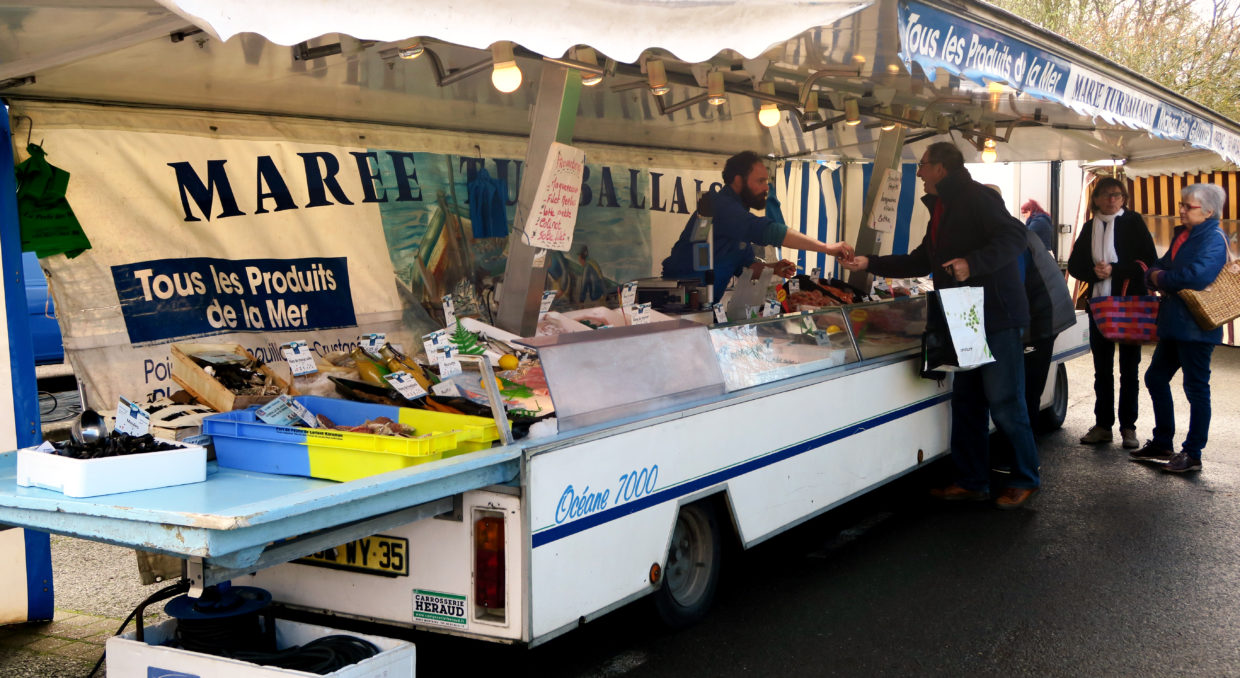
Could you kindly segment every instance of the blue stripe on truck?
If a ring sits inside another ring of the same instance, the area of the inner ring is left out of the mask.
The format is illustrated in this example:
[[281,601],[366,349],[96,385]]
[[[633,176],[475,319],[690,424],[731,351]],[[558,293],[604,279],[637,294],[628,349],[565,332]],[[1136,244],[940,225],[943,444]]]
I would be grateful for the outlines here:
[[694,493],[700,490],[830,444],[868,430],[949,401],[952,393],[947,392],[775,451],[771,453],[727,468],[721,469],[618,506],[595,513],[572,522],[547,528],[531,535],[532,547],[537,548],[599,525],[610,522],[644,509]]

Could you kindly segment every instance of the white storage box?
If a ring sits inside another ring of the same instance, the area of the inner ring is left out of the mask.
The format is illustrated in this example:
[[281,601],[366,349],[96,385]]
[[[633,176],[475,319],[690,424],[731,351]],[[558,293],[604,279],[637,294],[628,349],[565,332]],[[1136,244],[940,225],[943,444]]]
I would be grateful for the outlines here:
[[93,459],[77,459],[40,451],[35,448],[18,450],[16,470],[17,485],[25,487],[36,487],[60,492],[71,497],[87,497],[201,482],[206,478],[206,452],[205,447],[157,438],[160,442],[182,446],[178,449]]
[[[243,661],[158,645],[173,637],[177,620],[168,620],[156,626],[144,629],[145,642],[137,642],[133,633],[111,638],[106,643],[107,678],[147,678],[151,676],[174,676],[178,678],[264,678],[318,675],[301,671],[258,665]],[[381,650],[379,654],[325,675],[336,678],[413,678],[415,674],[415,645],[395,639],[340,631],[326,627],[281,620],[276,620],[277,648],[283,649],[296,645],[303,645],[323,636],[342,634],[368,640]]]

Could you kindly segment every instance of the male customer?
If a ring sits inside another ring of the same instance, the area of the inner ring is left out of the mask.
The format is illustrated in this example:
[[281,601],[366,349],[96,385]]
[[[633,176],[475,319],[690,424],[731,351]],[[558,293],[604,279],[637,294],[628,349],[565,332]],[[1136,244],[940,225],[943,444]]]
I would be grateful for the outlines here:
[[[761,157],[752,151],[744,151],[728,159],[722,171],[723,189],[708,195],[713,213],[714,303],[721,299],[732,278],[741,274],[745,267],[751,267],[756,277],[766,264],[757,260],[752,246],[779,246],[824,253],[841,258],[851,257],[852,246],[842,242],[827,244],[790,229],[784,224],[765,216],[760,217],[751,213],[751,209],[766,209],[769,186],[769,173]],[[699,214],[695,212],[669,255],[662,263],[662,275],[666,278],[694,278],[701,274],[693,269],[692,236]],[[783,260],[773,265],[775,275],[786,277],[796,274],[796,266],[791,261]]]
[[963,165],[963,154],[949,142],[932,143],[922,156],[917,174],[924,182],[925,202],[932,216],[922,243],[908,255],[857,256],[841,265],[850,270],[868,270],[877,275],[900,278],[932,274],[936,289],[964,286],[983,287],[985,296],[984,314],[986,338],[995,361],[979,368],[954,374],[952,401],[951,454],[957,470],[956,483],[930,491],[933,497],[950,501],[977,501],[989,498],[989,416],[1012,443],[1013,455],[1010,482],[995,502],[1000,509],[1016,509],[1025,504],[1040,486],[1037,452],[1025,403],[1022,332],[1029,322],[1028,303],[1017,260],[1026,249],[1026,227],[1008,213],[999,195],[972,179]]

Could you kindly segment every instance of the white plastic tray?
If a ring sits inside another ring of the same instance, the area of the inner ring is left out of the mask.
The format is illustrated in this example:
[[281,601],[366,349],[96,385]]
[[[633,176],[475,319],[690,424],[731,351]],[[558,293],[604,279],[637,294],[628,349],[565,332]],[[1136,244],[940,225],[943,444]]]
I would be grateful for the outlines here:
[[[150,676],[177,676],[245,678],[273,678],[289,676],[311,676],[316,675],[300,671],[258,665],[235,659],[198,653],[162,645],[172,639],[177,620],[168,620],[156,626],[145,628],[145,642],[136,641],[134,633],[108,639],[106,646],[108,676],[143,678]],[[282,620],[276,620],[277,646],[281,648],[305,644],[320,637],[342,633],[369,641],[378,647],[381,652],[361,662],[345,667],[326,675],[330,678],[412,678],[415,674],[416,648],[413,644],[395,639],[340,631],[331,628]]]
[[17,485],[25,487],[36,487],[60,492],[71,497],[88,497],[202,482],[206,476],[206,451],[204,447],[156,438],[161,442],[182,446],[179,449],[86,460],[60,456],[31,448],[19,450],[17,454],[16,475]]

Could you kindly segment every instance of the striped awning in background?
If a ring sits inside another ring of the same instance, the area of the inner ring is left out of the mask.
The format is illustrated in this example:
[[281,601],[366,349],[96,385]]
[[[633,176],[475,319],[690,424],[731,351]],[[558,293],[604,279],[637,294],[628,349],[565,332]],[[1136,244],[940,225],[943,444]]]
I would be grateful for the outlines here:
[[[845,238],[837,197],[841,191],[840,167],[834,163],[822,164],[817,162],[793,161],[782,164],[773,178],[787,226],[822,242],[835,242]],[[783,257],[794,259],[801,271],[808,273],[815,268],[820,269],[825,277],[839,277],[834,258],[822,253],[793,251],[783,253]]]
[[1195,183],[1211,183],[1221,186],[1226,193],[1227,199],[1220,220],[1233,220],[1240,219],[1240,202],[1237,195],[1240,190],[1240,176],[1235,172],[1217,171],[1197,174],[1163,175],[1143,177],[1128,180],[1128,190],[1131,197],[1129,203],[1135,211],[1147,216],[1178,217],[1178,205],[1183,187]]

